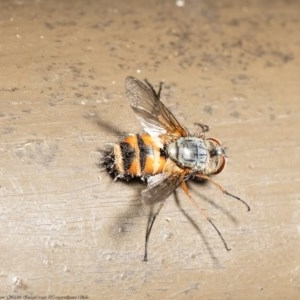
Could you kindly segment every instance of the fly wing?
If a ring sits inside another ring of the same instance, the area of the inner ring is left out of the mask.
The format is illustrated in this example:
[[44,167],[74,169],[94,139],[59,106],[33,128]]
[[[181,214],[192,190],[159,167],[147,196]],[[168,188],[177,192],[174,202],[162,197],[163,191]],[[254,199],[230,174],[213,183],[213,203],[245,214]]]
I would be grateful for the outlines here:
[[164,134],[164,142],[170,142],[182,136],[187,136],[188,132],[177,120],[174,116],[165,106],[160,100],[159,95],[150,84],[146,84],[133,77],[127,77],[125,81],[126,91],[126,95],[131,106],[140,121],[143,128],[149,135],[156,137],[162,137]]
[[142,198],[146,204],[153,204],[165,200],[169,195],[173,193],[178,186],[184,179],[187,173],[186,171],[180,168],[171,160],[167,160],[166,165],[164,172],[151,177],[148,180],[148,185],[146,189],[142,193]]

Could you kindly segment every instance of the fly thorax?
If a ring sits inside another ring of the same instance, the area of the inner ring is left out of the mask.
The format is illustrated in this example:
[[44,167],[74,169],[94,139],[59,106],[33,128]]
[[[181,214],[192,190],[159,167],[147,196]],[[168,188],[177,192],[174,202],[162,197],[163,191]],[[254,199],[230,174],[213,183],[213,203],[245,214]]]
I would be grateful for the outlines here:
[[193,137],[182,137],[168,145],[166,149],[168,156],[180,166],[184,168],[189,168],[195,171],[201,171],[205,169],[207,162],[208,157],[208,153],[207,148],[203,140],[204,139]]

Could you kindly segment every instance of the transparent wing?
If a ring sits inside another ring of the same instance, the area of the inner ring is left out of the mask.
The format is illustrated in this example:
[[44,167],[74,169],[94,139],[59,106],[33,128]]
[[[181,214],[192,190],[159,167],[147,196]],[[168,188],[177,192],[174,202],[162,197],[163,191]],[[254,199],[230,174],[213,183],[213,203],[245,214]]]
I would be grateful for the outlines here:
[[159,99],[159,93],[156,93],[152,86],[148,83],[146,84],[140,81],[133,77],[127,77],[125,81],[126,91],[126,95],[131,106],[140,121],[143,128],[146,132],[152,136],[160,136],[165,135],[164,140],[171,141],[180,137],[188,135],[188,131],[178,122],[174,116],[165,106]]
[[151,177],[148,180],[148,185],[146,189],[142,193],[143,200],[147,204],[153,204],[165,200],[168,196],[174,192],[174,191],[183,180],[186,175],[186,171],[185,171],[178,167],[175,163],[170,160],[168,160],[166,164],[166,169],[164,172]]

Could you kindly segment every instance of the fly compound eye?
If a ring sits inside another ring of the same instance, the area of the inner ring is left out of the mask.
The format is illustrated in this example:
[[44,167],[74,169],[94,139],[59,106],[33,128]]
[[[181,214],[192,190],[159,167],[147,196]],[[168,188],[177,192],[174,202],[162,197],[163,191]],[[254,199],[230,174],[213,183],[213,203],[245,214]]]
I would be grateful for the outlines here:
[[221,147],[217,147],[215,148],[210,151],[210,155],[211,157],[218,156],[226,156],[225,151],[225,149]]

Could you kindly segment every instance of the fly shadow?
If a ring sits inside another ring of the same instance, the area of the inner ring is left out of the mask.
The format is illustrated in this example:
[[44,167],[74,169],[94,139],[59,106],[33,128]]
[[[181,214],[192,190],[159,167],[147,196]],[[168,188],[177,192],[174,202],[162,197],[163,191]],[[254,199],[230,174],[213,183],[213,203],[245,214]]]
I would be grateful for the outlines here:
[[237,219],[229,210],[222,206],[218,204],[217,204],[215,200],[212,200],[206,196],[205,196],[202,194],[200,194],[198,188],[196,191],[195,188],[196,186],[203,185],[203,186],[209,184],[206,180],[201,180],[201,181],[197,179],[194,179],[189,182],[189,189],[200,196],[198,197],[205,202],[209,204],[220,212],[228,218],[232,223],[237,224],[238,224],[238,220]]
[[135,219],[145,216],[145,211],[144,206],[141,200],[141,192],[146,186],[146,182],[138,178],[134,177],[129,180],[116,180],[117,174],[113,172],[109,172],[107,168],[113,161],[114,157],[111,157],[111,153],[114,143],[117,143],[127,136],[128,136],[128,132],[122,131],[114,125],[108,121],[104,121],[97,116],[96,123],[103,131],[108,133],[116,137],[115,140],[101,148],[100,147],[95,150],[98,155],[98,160],[93,162],[99,169],[101,173],[106,173],[111,179],[108,188],[111,188],[113,194],[117,189],[125,190],[125,186],[130,186],[134,187],[135,193],[128,201],[128,205],[125,206],[127,207],[124,211],[123,207],[122,207],[115,218],[116,220],[112,226],[112,233],[117,236],[118,240],[131,232],[133,227],[135,226]]
[[213,249],[210,246],[203,232],[199,226],[193,218],[182,208],[177,192],[176,191],[174,192],[175,202],[177,206],[181,212],[198,233],[202,240],[204,245],[208,251],[209,254],[211,258],[216,266],[220,266],[219,261],[215,254],[214,253]]

